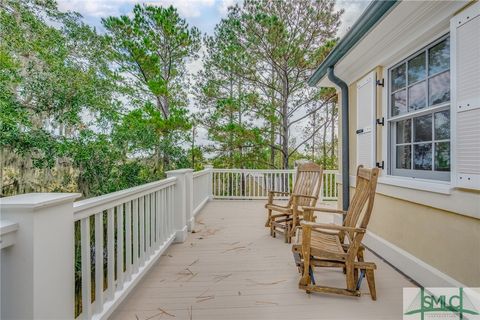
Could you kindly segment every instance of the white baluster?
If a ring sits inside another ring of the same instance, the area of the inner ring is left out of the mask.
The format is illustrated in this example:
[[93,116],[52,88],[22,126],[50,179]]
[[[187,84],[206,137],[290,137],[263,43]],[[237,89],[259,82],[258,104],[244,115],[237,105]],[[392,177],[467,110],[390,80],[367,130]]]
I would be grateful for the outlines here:
[[104,230],[103,217],[103,212],[95,214],[95,304],[96,308],[95,312],[100,313],[103,309],[104,270],[104,247],[103,234]]
[[107,277],[108,289],[107,300],[113,300],[115,291],[115,278],[114,280],[115,273],[115,269],[114,240],[114,208],[107,209]]
[[139,264],[138,258],[139,260],[139,223],[138,204],[139,200],[134,198],[133,203],[133,213],[132,211],[133,219],[133,269],[135,274],[138,270]]
[[147,261],[150,256],[150,228],[151,224],[150,217],[151,213],[150,206],[150,195],[146,195],[145,198],[145,261],[146,259]]
[[124,228],[123,223],[124,225],[123,212],[123,204],[117,206],[117,263],[117,286],[118,290],[122,289],[124,280],[123,276],[124,264]]
[[145,198],[140,196],[139,201],[139,229],[140,253],[139,262],[140,266],[143,266],[145,261]]
[[82,314],[84,319],[90,319],[92,314],[91,305],[91,262],[90,239],[90,223],[89,218],[85,218],[80,221],[81,233],[81,261],[82,283]]
[[132,262],[132,235],[131,231],[132,227],[131,220],[132,220],[131,209],[132,202],[130,201],[126,203],[125,211],[126,209],[125,216],[125,245],[126,255],[125,253],[126,259],[126,276],[127,280],[131,280]]

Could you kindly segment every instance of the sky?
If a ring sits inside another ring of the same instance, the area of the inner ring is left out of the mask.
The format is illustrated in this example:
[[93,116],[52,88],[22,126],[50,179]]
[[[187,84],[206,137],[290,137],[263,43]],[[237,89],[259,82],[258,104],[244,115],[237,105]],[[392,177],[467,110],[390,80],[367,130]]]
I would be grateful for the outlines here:
[[[136,3],[143,3],[155,5],[167,6],[172,5],[176,7],[182,17],[186,19],[189,25],[197,27],[203,33],[212,35],[216,24],[227,15],[228,7],[243,0],[146,0],[142,1],[134,0],[57,0],[60,11],[75,11],[81,13],[85,22],[90,25],[96,27],[99,32],[104,32],[101,22],[101,18],[112,16],[127,15],[131,14],[133,7]],[[345,9],[341,19],[341,25],[338,32],[338,36],[342,37],[348,30],[369,4],[370,0],[337,0],[336,5],[336,10]],[[296,124],[291,130],[292,136],[297,138],[298,141],[302,140],[303,130],[307,119]],[[187,69],[194,74],[202,68],[201,58],[187,63]],[[209,144],[205,130],[199,130],[198,144]],[[194,109],[193,104],[190,108]]]
[[[104,30],[101,25],[101,18],[109,16],[128,15],[136,3],[143,3],[166,6],[172,5],[177,8],[181,16],[185,18],[189,24],[197,27],[203,33],[212,34],[216,23],[227,14],[228,7],[240,1],[241,0],[147,0],[143,1],[133,0],[57,0],[60,10],[65,11],[75,11],[81,13],[86,23],[96,27],[100,32]],[[354,22],[366,7],[370,0],[338,0],[336,6],[337,10],[341,8],[345,10],[342,20],[342,25],[339,31],[339,35],[342,36]]]

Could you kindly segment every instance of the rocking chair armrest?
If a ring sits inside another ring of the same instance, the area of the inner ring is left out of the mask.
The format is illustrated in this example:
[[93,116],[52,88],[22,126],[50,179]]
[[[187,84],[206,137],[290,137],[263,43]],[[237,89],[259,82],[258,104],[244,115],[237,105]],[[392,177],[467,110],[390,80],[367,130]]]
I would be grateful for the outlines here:
[[332,224],[317,223],[311,222],[303,221],[300,223],[302,227],[304,227],[318,229],[334,230],[350,232],[365,233],[367,229],[361,228],[348,227]]
[[317,207],[303,206],[304,211],[313,211],[325,213],[332,213],[346,215],[347,213],[347,211],[342,210],[338,209],[326,208],[321,207]]

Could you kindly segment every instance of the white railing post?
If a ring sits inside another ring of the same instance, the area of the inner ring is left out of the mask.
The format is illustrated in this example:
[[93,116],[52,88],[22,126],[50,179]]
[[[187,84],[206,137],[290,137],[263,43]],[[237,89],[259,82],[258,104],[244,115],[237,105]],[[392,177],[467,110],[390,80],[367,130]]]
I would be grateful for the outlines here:
[[192,193],[193,183],[193,169],[179,169],[179,170],[166,171],[167,177],[176,177],[176,181],[174,195],[174,226],[176,231],[175,242],[184,242],[187,236],[187,230],[192,227],[193,215],[192,211],[193,203]]
[[18,227],[15,244],[1,251],[1,319],[73,319],[74,315],[74,242],[73,201],[81,195],[74,193],[35,193],[15,196],[0,199],[1,218],[18,223]]
[[208,175],[208,181],[209,179],[208,186],[208,193],[207,193],[210,200],[213,199],[213,165],[205,165],[204,168],[206,170],[209,172]]

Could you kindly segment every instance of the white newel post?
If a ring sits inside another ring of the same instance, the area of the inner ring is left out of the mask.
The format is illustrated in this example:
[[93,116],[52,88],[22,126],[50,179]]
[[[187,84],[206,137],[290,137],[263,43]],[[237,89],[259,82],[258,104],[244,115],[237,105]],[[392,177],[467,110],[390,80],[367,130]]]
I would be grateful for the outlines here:
[[174,207],[174,223],[176,231],[175,242],[184,242],[187,236],[187,230],[191,230],[193,226],[193,169],[179,169],[179,170],[166,171],[167,177],[175,177],[177,178],[175,186]]
[[14,245],[1,250],[1,319],[72,319],[74,315],[74,238],[73,201],[81,195],[74,193],[31,193],[0,199],[0,207],[1,219],[18,223],[18,228]]
[[208,178],[209,176],[208,189],[208,195],[210,200],[213,199],[213,165],[205,165],[204,168],[209,171]]

